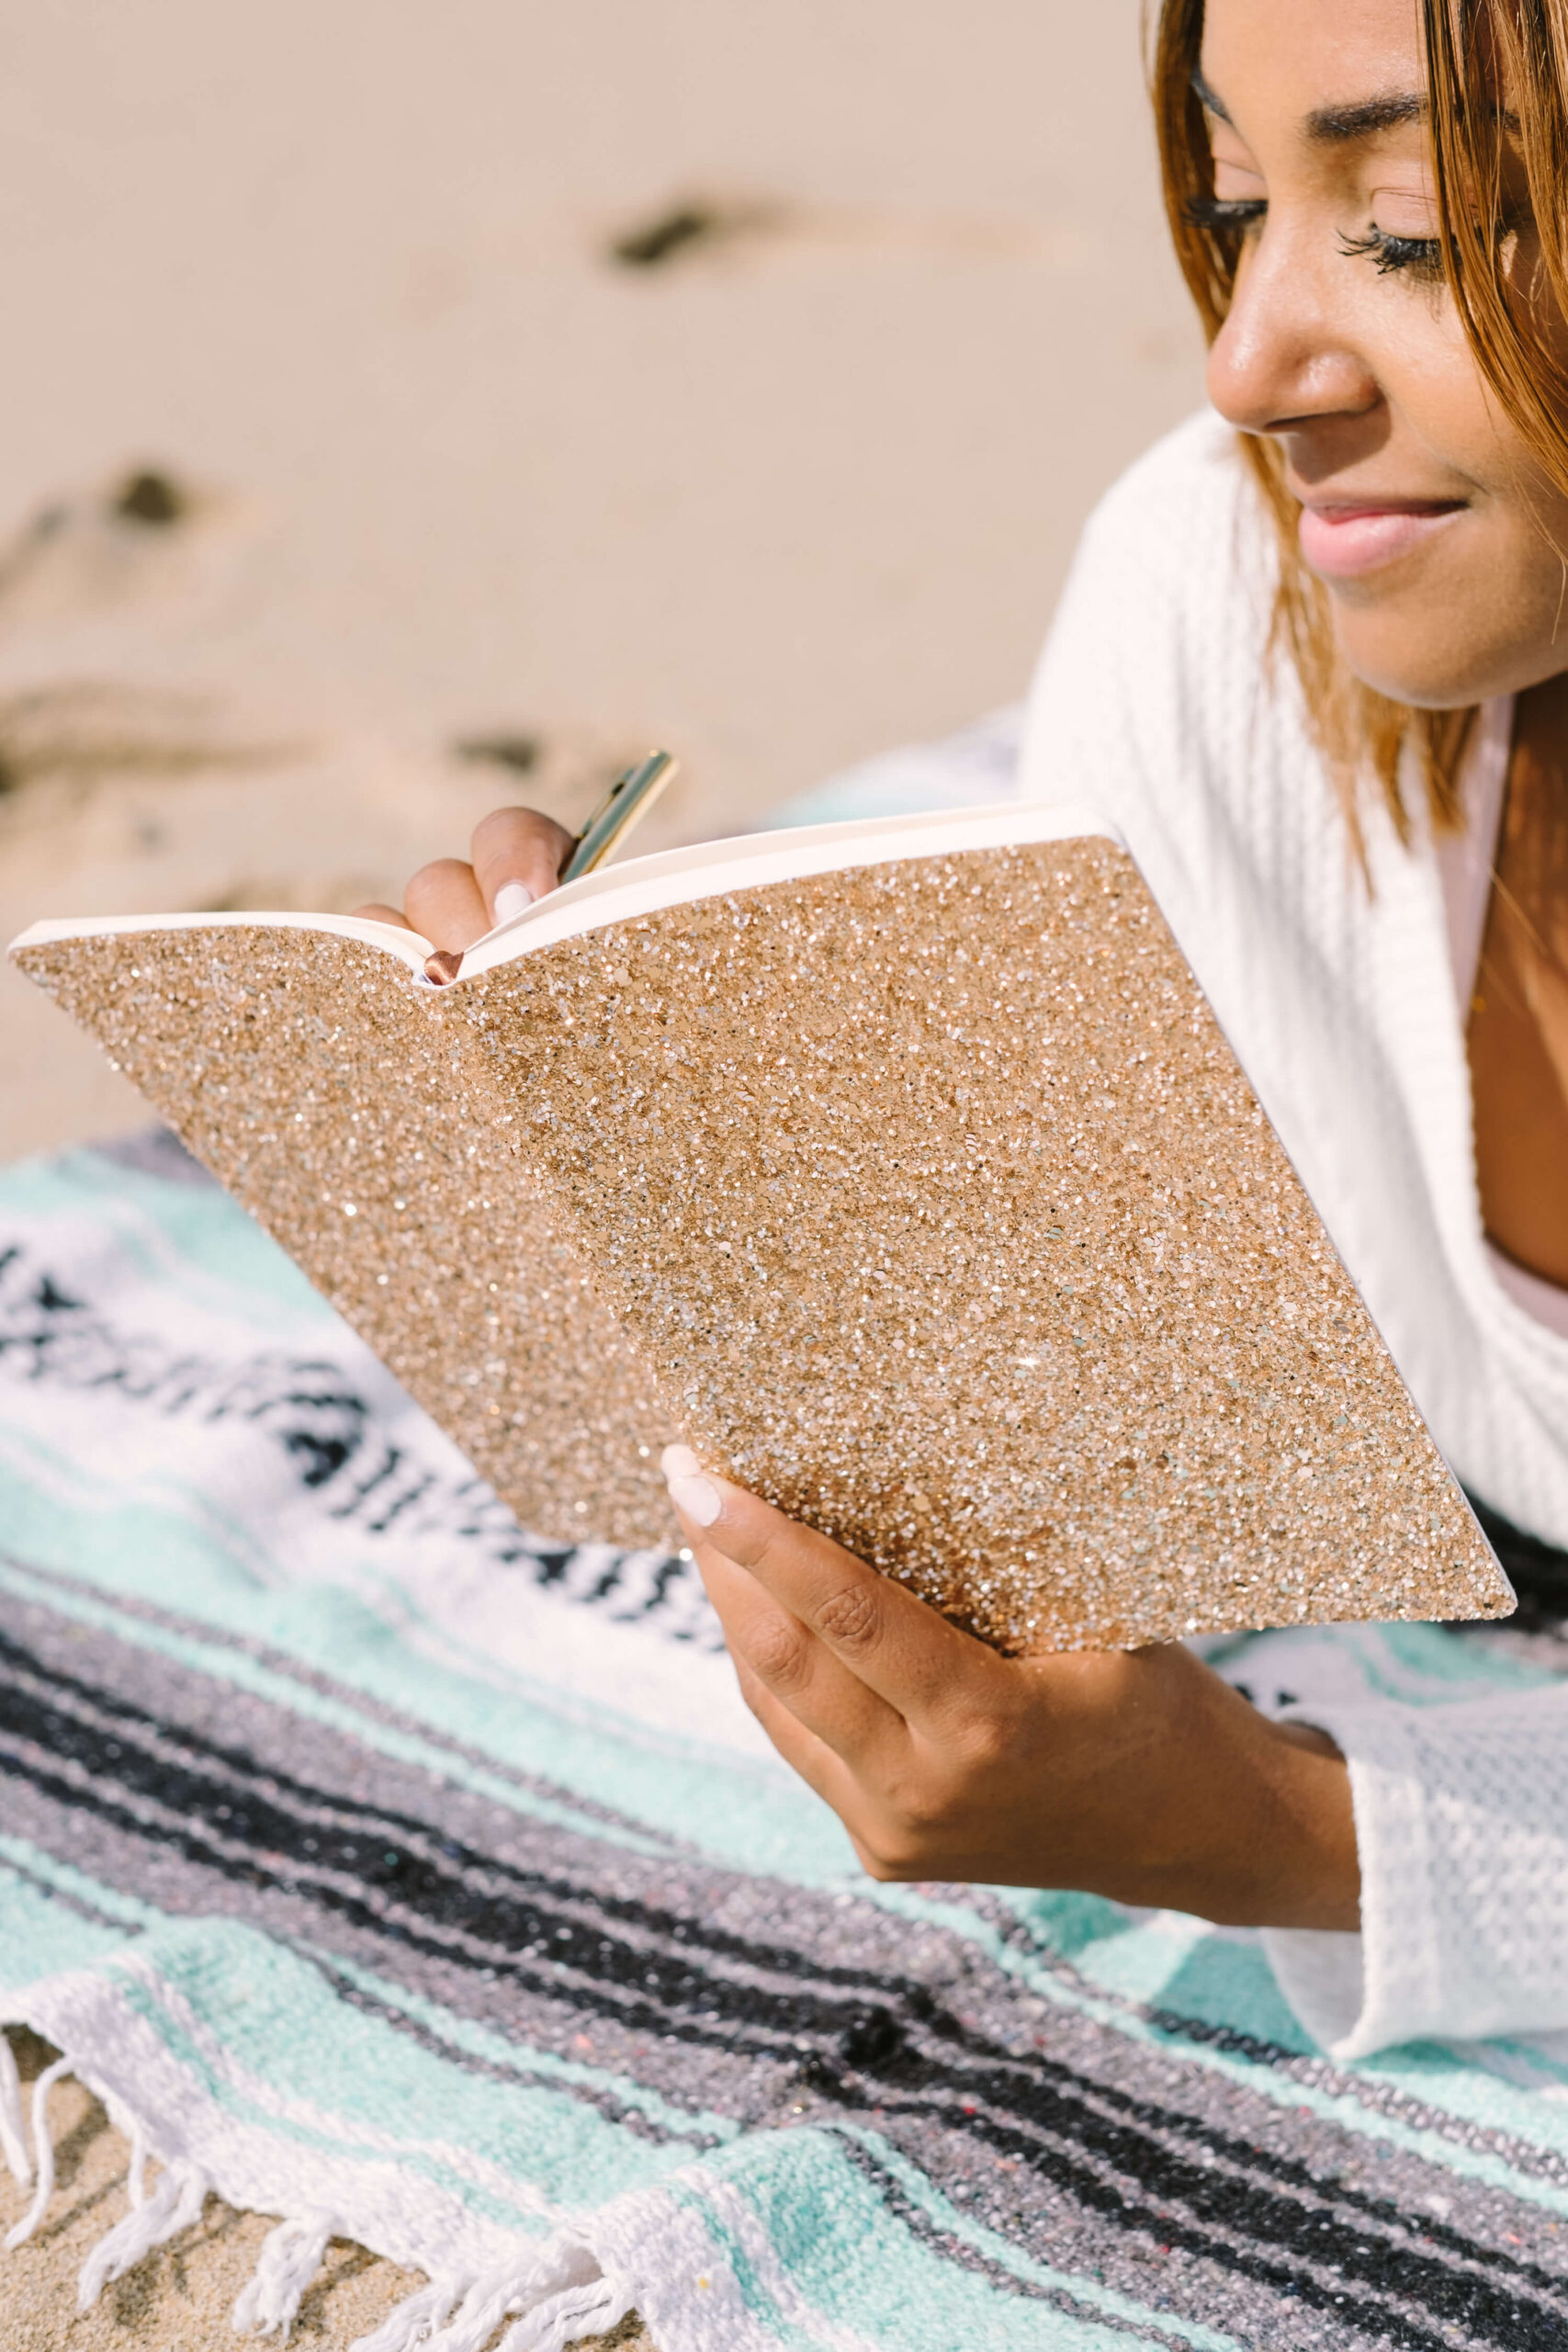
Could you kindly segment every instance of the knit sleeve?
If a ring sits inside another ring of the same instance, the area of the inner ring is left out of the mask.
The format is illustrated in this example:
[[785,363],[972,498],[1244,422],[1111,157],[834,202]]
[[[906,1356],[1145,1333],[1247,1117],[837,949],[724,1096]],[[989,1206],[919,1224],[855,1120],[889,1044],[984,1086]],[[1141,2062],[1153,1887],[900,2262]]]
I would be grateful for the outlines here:
[[1568,2028],[1568,1685],[1432,1704],[1364,1702],[1288,1711],[1327,1730],[1348,1759],[1362,1880],[1362,1928],[1359,1936],[1270,1929],[1263,1940],[1281,1989],[1308,2030],[1336,2058],[1351,2059],[1400,2041],[1538,2033]]

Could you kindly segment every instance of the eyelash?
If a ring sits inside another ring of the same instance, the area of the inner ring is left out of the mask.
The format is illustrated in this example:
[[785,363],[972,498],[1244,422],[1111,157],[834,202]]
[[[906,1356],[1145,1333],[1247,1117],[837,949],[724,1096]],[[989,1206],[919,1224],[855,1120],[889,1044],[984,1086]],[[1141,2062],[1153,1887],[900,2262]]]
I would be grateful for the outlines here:
[[1371,257],[1380,276],[1404,273],[1418,282],[1436,283],[1442,276],[1441,248],[1438,240],[1402,237],[1380,231],[1374,221],[1359,237],[1340,233],[1341,249],[1348,257]]
[[[1379,275],[1405,274],[1417,282],[1437,282],[1442,275],[1440,244],[1438,240],[1405,237],[1381,231],[1373,221],[1360,236],[1341,232],[1340,246],[1346,256],[1372,258]],[[1203,198],[1191,199],[1185,208],[1187,220],[1197,228],[1212,232],[1244,232],[1262,220],[1268,209],[1264,199],[1224,199]]]

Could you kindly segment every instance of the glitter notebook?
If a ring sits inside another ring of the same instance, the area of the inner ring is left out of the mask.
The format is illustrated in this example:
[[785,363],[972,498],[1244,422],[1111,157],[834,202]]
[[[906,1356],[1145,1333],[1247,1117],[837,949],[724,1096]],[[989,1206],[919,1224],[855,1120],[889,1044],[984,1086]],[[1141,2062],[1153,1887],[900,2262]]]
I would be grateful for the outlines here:
[[13,946],[17,964],[90,1030],[194,1151],[277,1238],[532,1530],[641,1544],[678,1543],[657,1464],[668,1440],[839,1540],[1005,1650],[1111,1646],[1214,1630],[1362,1618],[1452,1619],[1507,1613],[1513,1596],[1134,865],[1111,830],[1087,812],[1011,807],[771,834],[641,858],[568,885],[470,949],[449,987],[424,977],[428,943],[390,925],[288,913],[41,923]]

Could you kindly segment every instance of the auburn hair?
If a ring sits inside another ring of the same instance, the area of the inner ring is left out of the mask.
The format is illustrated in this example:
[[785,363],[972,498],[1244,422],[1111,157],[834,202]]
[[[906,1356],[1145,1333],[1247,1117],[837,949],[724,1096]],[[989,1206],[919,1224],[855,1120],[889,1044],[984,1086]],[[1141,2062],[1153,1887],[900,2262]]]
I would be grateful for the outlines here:
[[[1568,0],[1420,0],[1427,90],[1427,128],[1444,277],[1481,373],[1549,481],[1568,494],[1568,373],[1551,335],[1551,320],[1568,318]],[[1279,566],[1270,644],[1288,652],[1299,675],[1310,719],[1359,839],[1358,796],[1367,782],[1379,786],[1402,837],[1408,838],[1410,814],[1401,791],[1406,750],[1413,752],[1435,824],[1458,822],[1457,773],[1474,710],[1428,710],[1401,705],[1353,677],[1337,649],[1326,592],[1301,560],[1297,531],[1301,506],[1286,487],[1282,450],[1274,439],[1249,435],[1238,436],[1279,537]],[[1209,131],[1196,87],[1205,0],[1161,0],[1149,58],[1167,212],[1179,262],[1211,343],[1227,317],[1242,253],[1242,232],[1201,225],[1193,204],[1214,194]],[[1520,160],[1540,243],[1540,263],[1528,300],[1509,285],[1501,200],[1506,140]]]

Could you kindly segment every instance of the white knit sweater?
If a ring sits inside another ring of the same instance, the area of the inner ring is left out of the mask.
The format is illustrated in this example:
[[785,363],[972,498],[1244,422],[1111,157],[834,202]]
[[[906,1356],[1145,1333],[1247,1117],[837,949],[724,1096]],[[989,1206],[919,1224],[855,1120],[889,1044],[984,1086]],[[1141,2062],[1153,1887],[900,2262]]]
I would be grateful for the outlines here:
[[[1483,1241],[1474,1174],[1469,1083],[1438,858],[1425,825],[1407,852],[1379,808],[1367,808],[1371,891],[1350,859],[1344,819],[1305,726],[1294,672],[1266,658],[1271,536],[1228,430],[1204,414],[1157,445],[1116,485],[1091,518],[1040,665],[1024,736],[1023,795],[1097,805],[1121,827],[1451,1464],[1465,1485],[1523,1529],[1568,1546],[1568,1345],[1504,1289]],[[1318,2039],[1345,2058],[1416,2036],[1467,2037],[1568,2030],[1568,1684],[1416,1704],[1325,1675],[1314,1691],[1310,1658],[1355,1648],[1351,1632],[1297,1637],[1296,1713],[1325,1725],[1348,1757],[1364,1883],[1360,1937],[1273,1932],[1264,1939],[1283,1990]]]

